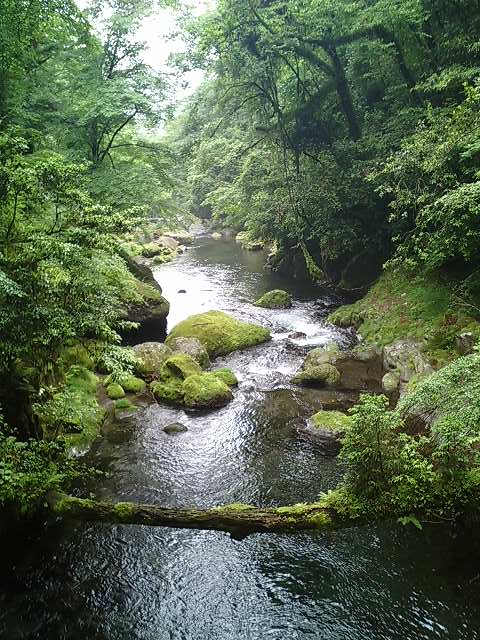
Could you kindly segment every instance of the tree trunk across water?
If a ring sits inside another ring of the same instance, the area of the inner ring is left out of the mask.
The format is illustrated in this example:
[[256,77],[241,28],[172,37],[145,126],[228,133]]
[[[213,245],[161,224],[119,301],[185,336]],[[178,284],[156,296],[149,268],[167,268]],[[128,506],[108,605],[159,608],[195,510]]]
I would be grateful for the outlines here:
[[352,519],[340,518],[335,511],[323,507],[320,503],[302,504],[273,508],[259,508],[248,505],[236,503],[208,509],[183,509],[127,502],[111,503],[79,498],[52,492],[47,495],[47,502],[51,510],[61,517],[79,520],[132,525],[162,526],[166,527],[224,531],[230,533],[233,538],[242,539],[253,533],[278,533],[312,529],[325,531],[356,526],[363,524],[360,518]]

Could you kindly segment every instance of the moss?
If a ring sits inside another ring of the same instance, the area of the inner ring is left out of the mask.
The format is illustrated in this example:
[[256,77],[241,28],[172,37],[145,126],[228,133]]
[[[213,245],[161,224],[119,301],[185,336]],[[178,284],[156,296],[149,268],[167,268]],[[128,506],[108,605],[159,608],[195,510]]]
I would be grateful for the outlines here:
[[213,371],[212,373],[223,382],[230,387],[238,385],[238,380],[235,374],[231,369],[227,368],[220,368]]
[[190,356],[186,354],[176,354],[169,357],[164,363],[160,375],[160,379],[167,379],[173,375],[178,377],[184,379],[192,375],[201,374],[202,370],[199,364]]
[[138,374],[145,376],[158,375],[162,369],[164,363],[172,354],[172,350],[163,343],[153,342],[138,344],[133,348],[137,359],[136,370]]
[[78,344],[65,348],[61,356],[65,367],[67,368],[73,365],[80,365],[89,370],[93,370],[95,366],[95,362],[85,345],[81,344]]
[[242,349],[268,341],[271,337],[268,330],[258,325],[243,322],[225,313],[217,311],[211,311],[191,316],[174,327],[165,342],[168,346],[175,338],[184,337],[197,337],[204,346],[211,357],[227,354],[236,350]]
[[68,369],[66,376],[66,383],[72,390],[89,395],[95,395],[99,381],[98,377],[91,371],[80,365],[73,365]]
[[281,290],[273,290],[266,293],[258,299],[255,303],[255,305],[260,307],[272,309],[284,309],[292,307],[292,299],[290,294],[285,291]]
[[133,242],[125,242],[120,245],[120,250],[130,256],[141,256],[143,252],[143,247],[139,243]]
[[142,254],[144,257],[151,258],[162,253],[162,247],[159,245],[155,243],[151,242],[146,244],[142,246]]
[[119,378],[119,384],[124,388],[125,392],[132,393],[141,393],[146,389],[146,384],[143,380],[132,375],[125,374]]
[[121,522],[126,520],[130,520],[131,518],[136,512],[135,506],[131,503],[125,502],[120,502],[115,504],[113,508],[114,512],[114,517]]
[[313,527],[323,528],[331,526],[333,523],[332,519],[321,503],[317,502],[318,503],[303,503],[287,506],[277,507],[276,512],[283,517],[294,523],[299,519],[310,522]]
[[122,410],[136,410],[137,408],[131,401],[130,399],[126,398],[121,398],[115,401],[115,409]]
[[251,510],[255,510],[257,508],[252,505],[247,504],[243,503],[231,503],[212,508],[212,510],[222,512],[224,511],[229,512],[234,511],[234,512]]
[[323,386],[333,386],[339,382],[341,377],[340,373],[336,367],[330,364],[327,363],[316,366],[310,367],[297,373],[291,380],[293,384],[306,385],[317,384]]
[[213,373],[204,373],[202,374],[189,376],[183,383],[182,388],[184,405],[189,408],[212,408],[224,406],[234,398],[229,387]]
[[171,252],[167,253],[162,253],[153,257],[153,263],[156,265],[160,265],[165,264],[172,261],[176,254],[175,252]]
[[174,353],[180,353],[187,354],[194,358],[202,368],[208,367],[210,364],[210,359],[208,353],[202,343],[196,338],[189,338],[179,337],[171,340],[169,344]]
[[468,330],[480,337],[480,324],[457,306],[452,295],[452,282],[443,280],[434,274],[413,274],[406,272],[385,272],[364,298],[353,304],[341,307],[329,316],[329,320],[340,327],[352,326],[358,329],[361,335],[369,342],[378,342],[382,347],[398,339],[409,338],[426,341],[426,353],[440,364],[449,360],[455,355],[455,337],[463,331]]
[[319,429],[323,429],[336,432],[344,432],[349,426],[351,422],[351,417],[338,411],[320,411],[312,416],[311,420],[314,427]]
[[125,392],[121,385],[117,383],[112,383],[110,384],[109,384],[106,390],[107,395],[110,399],[114,400],[119,399],[125,396]]
[[149,385],[151,390],[157,400],[166,404],[175,405],[181,405],[183,402],[183,380],[173,377],[164,382],[153,382]]

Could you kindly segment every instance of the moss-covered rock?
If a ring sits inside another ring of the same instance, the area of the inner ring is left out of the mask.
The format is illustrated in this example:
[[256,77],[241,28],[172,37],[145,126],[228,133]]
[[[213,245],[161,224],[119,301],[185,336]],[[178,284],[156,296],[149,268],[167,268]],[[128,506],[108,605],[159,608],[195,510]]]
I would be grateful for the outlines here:
[[83,366],[79,365],[72,365],[68,370],[66,374],[66,385],[73,390],[81,392],[90,395],[94,395],[96,392],[99,380],[97,376],[94,373]]
[[351,423],[352,419],[351,417],[338,411],[320,411],[312,416],[311,421],[313,426],[317,429],[322,429],[337,432],[345,432]]
[[129,398],[125,397],[115,400],[115,410],[137,410],[138,407],[135,406]]
[[79,343],[65,348],[61,355],[64,366],[66,369],[72,365],[79,365],[84,367],[89,370],[93,370],[95,367],[95,362],[89,350],[84,344]]
[[150,384],[150,388],[155,398],[160,402],[171,405],[183,405],[183,379],[172,376],[170,378],[163,381],[155,381]]
[[191,316],[174,327],[165,342],[169,347],[173,340],[180,337],[191,337],[199,339],[206,349],[210,357],[227,354],[236,350],[242,349],[268,341],[271,337],[269,331],[261,326],[250,323],[243,322],[225,313],[218,311],[208,311],[208,312]]
[[184,405],[188,408],[215,408],[224,406],[230,402],[233,398],[232,392],[228,386],[213,373],[204,373],[197,375],[189,376],[183,383],[182,388]]
[[152,242],[144,245],[143,244],[142,250],[142,254],[143,256],[148,258],[152,258],[157,255],[161,254],[162,250],[162,248],[159,244]]
[[125,392],[121,385],[117,383],[112,383],[107,386],[106,391],[108,397],[113,400],[119,399],[124,397],[125,396]]
[[178,337],[179,338],[174,338],[169,341],[169,345],[174,353],[182,353],[187,354],[197,361],[200,366],[204,368],[210,365],[210,361],[208,353],[202,343],[198,338]]
[[119,378],[119,383],[123,388],[127,393],[141,393],[145,390],[146,386],[145,381],[139,378],[129,374],[125,374]]
[[238,385],[238,380],[235,374],[231,369],[227,368],[218,368],[220,369],[215,369],[212,373],[223,382],[230,387]]
[[146,342],[134,346],[133,349],[137,358],[137,371],[140,375],[145,376],[158,375],[161,371],[164,363],[173,353],[171,349],[163,343],[157,342]]
[[292,300],[291,295],[287,292],[283,290],[277,289],[278,290],[273,290],[266,293],[258,299],[255,303],[255,305],[260,307],[272,309],[284,309],[292,307]]
[[187,354],[175,354],[168,358],[163,365],[160,374],[160,380],[165,379],[169,379],[172,375],[184,379],[190,376],[202,373],[202,370],[200,366],[192,357]]
[[337,368],[330,364],[326,363],[316,366],[310,367],[297,373],[292,379],[292,384],[306,385],[333,386],[339,382],[341,377]]

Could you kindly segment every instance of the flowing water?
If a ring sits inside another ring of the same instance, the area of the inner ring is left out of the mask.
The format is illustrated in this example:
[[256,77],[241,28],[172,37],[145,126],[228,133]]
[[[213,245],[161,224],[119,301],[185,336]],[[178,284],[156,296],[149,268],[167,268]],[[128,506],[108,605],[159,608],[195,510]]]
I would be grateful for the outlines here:
[[[467,585],[460,569],[478,561],[448,527],[433,526],[421,532],[390,523],[327,534],[311,532],[276,535],[253,535],[238,543],[224,533],[127,526],[52,523],[43,533],[0,549],[0,638],[51,640],[305,640],[480,639],[480,622],[475,575]],[[317,444],[300,431],[306,419],[320,406],[317,392],[292,388],[287,381],[310,347],[334,340],[347,347],[352,338],[324,322],[325,310],[332,302],[323,290],[263,271],[264,254],[244,252],[233,243],[200,239],[185,255],[156,272],[171,306],[170,326],[190,314],[216,308],[269,326],[275,338],[270,343],[220,360],[238,373],[240,384],[233,403],[218,411],[193,414],[154,405],[139,413],[136,424],[98,440],[88,459],[110,473],[94,487],[97,497],[115,500],[136,500],[174,506],[206,506],[239,501],[265,506],[314,500],[320,492],[336,485],[342,469],[334,459],[324,457]],[[262,310],[251,304],[261,293],[278,286],[294,293],[295,307],[286,311]],[[189,428],[185,433],[167,435],[162,427],[179,420]],[[288,339],[290,332],[304,332],[306,338]]]

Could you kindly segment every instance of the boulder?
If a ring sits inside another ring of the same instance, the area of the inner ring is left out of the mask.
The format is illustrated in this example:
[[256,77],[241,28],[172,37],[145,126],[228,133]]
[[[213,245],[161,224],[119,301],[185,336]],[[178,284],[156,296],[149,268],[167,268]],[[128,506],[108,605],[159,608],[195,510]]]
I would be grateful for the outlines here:
[[184,424],[176,422],[165,426],[163,429],[164,432],[168,434],[174,434],[186,432],[188,431],[188,429]]
[[160,372],[164,363],[173,353],[172,349],[163,343],[157,342],[147,342],[145,343],[138,344],[133,347],[137,360],[137,372],[144,376],[158,375]]
[[306,335],[304,332],[296,331],[298,332],[293,332],[288,335],[288,338],[291,339],[302,339],[307,337],[307,333]]
[[174,353],[182,353],[187,354],[196,360],[201,367],[204,368],[210,365],[210,359],[207,351],[199,339],[192,337],[179,337],[170,340],[169,345]]
[[382,379],[382,388],[384,392],[388,395],[394,394],[398,390],[400,382],[400,374],[396,371],[392,371],[385,374]]
[[231,369],[227,368],[220,368],[212,371],[213,374],[228,386],[230,387],[238,385],[238,380],[235,374]]
[[212,239],[217,240],[223,239],[222,238],[222,234],[218,232],[213,232],[211,235]]
[[165,232],[162,236],[174,239],[178,243],[182,245],[191,245],[194,241],[194,237],[189,232],[185,231],[173,231],[171,232]]
[[215,408],[224,406],[230,402],[233,398],[232,392],[228,386],[213,373],[202,373],[204,374],[190,376],[184,381],[182,389],[183,395],[183,402],[186,407],[194,409],[199,408]]
[[309,367],[298,372],[292,379],[293,384],[305,385],[334,386],[340,381],[340,373],[336,367],[327,363],[316,366]]
[[271,340],[270,332],[264,327],[250,323],[243,322],[225,313],[217,311],[209,311],[204,313],[191,316],[174,327],[168,336],[166,343],[169,347],[176,338],[197,338],[204,346],[210,357],[214,357],[226,354]]
[[324,411],[322,410],[313,415],[309,422],[308,430],[322,446],[324,454],[333,456],[338,455],[341,447],[341,441],[351,422],[351,418],[347,415],[338,411]]
[[145,275],[143,280],[136,280],[136,287],[137,301],[128,303],[123,311],[123,319],[127,321],[136,323],[139,325],[137,329],[125,330],[121,332],[123,340],[126,344],[134,344],[154,340],[163,341],[166,336],[167,319],[170,307],[169,303],[162,295],[161,287],[156,282],[150,269],[148,269],[150,276]]
[[190,376],[202,373],[202,370],[197,361],[187,354],[179,353],[181,354],[174,354],[167,359],[162,366],[159,376],[159,380],[169,379],[172,375],[184,379]]
[[287,292],[282,290],[276,289],[278,290],[273,290],[266,293],[255,301],[255,306],[272,309],[284,309],[292,307],[292,300],[291,295]]
[[[317,382],[322,383],[322,378],[330,372],[328,378],[324,378],[324,383],[329,386],[340,390],[377,392],[381,391],[381,381],[383,376],[382,353],[380,349],[375,346],[365,347],[361,346],[349,351],[342,352],[334,342],[323,347],[315,348],[308,353],[300,370],[291,381],[296,384],[311,384]],[[323,369],[327,366],[332,368]]]
[[[156,243],[161,246],[159,247],[170,249],[168,250],[174,251],[178,248],[180,244],[179,240],[174,237],[171,234],[167,233],[161,236],[156,239]],[[182,244],[186,244],[185,242]]]
[[424,377],[432,374],[434,371],[427,358],[423,353],[424,343],[416,340],[407,339],[403,340],[398,340],[385,347],[383,351],[383,363],[384,369],[387,373],[392,372],[398,377],[398,383],[397,387],[401,396],[405,393],[408,383],[415,377]]
[[124,397],[125,396],[125,392],[121,385],[117,383],[112,383],[107,386],[106,391],[108,397],[113,400],[119,399]]

